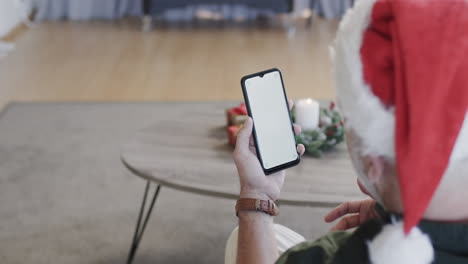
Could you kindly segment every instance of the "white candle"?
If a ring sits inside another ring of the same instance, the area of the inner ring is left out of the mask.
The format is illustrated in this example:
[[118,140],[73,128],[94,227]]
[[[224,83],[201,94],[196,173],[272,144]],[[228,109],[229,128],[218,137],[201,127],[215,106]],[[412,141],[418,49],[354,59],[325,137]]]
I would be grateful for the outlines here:
[[319,124],[320,108],[319,103],[310,98],[308,99],[304,99],[297,101],[295,108],[296,123],[301,126],[303,130],[312,130],[317,129]]

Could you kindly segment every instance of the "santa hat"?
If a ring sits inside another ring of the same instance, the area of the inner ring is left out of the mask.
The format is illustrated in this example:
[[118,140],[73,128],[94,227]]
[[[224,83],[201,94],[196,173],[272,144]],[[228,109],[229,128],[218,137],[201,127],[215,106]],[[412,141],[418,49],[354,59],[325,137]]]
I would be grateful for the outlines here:
[[[354,131],[362,141],[364,155],[373,155],[385,157],[396,162],[404,212],[404,223],[394,225],[391,229],[400,230],[401,236],[392,233],[390,237],[403,239],[392,244],[401,246],[411,238],[420,237],[420,245],[429,244],[427,237],[415,228],[423,216],[441,180],[445,175],[450,164],[468,160],[468,0],[358,0],[355,5],[344,17],[339,29],[333,52],[338,100],[346,118],[346,126]],[[380,254],[372,251],[378,247],[369,245],[371,260],[375,263],[408,263],[403,260],[395,262],[384,262],[372,258]],[[410,263],[431,263],[423,258],[419,262],[411,258]],[[405,257],[400,252],[394,252],[401,257]],[[381,236],[374,241],[383,241]],[[388,236],[388,232],[384,230],[383,235]]]

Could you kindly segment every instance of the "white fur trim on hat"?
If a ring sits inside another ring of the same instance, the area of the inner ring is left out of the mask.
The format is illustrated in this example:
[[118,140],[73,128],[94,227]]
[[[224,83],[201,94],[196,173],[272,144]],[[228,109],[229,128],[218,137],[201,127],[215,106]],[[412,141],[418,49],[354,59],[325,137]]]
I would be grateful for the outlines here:
[[404,234],[403,222],[402,221],[385,225],[382,230],[373,240],[368,242],[369,256],[370,262],[373,264],[430,264],[434,259],[434,251],[430,239],[426,234],[422,233],[420,229],[416,227],[413,228],[408,235]]
[[360,49],[362,45],[363,35],[369,25],[372,9],[377,0],[361,0],[356,2],[355,6],[346,13],[340,25],[332,54],[334,65],[336,87],[337,89],[339,106],[343,110],[347,128],[352,128],[355,133],[363,140],[363,148],[362,150],[364,155],[375,155],[387,157],[391,159],[395,158],[394,135],[394,129],[395,125],[393,108],[387,109],[381,102],[372,92],[369,86],[364,82]]

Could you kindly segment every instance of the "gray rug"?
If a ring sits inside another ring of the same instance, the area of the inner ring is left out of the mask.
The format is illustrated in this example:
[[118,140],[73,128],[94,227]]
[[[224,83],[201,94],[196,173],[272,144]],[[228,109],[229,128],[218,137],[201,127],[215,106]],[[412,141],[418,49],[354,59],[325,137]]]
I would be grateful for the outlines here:
[[[145,184],[143,180],[132,175],[121,165],[119,148],[135,131],[150,125],[155,116],[164,114],[158,111],[158,103],[17,103],[9,105],[0,117],[0,263],[125,263]],[[186,193],[163,188],[134,263],[223,263],[225,242],[232,228],[236,226],[236,218],[233,211],[234,201],[218,199]],[[328,210],[282,206],[282,214],[277,218],[277,222],[291,227],[311,240],[325,233],[330,226],[321,219]]]

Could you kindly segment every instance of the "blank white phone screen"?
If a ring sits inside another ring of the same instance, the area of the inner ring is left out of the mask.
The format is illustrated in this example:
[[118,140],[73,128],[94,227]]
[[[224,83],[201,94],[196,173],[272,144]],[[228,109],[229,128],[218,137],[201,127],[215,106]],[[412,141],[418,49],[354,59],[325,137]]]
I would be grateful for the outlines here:
[[250,78],[245,81],[245,85],[257,138],[257,144],[263,163],[264,169],[270,169],[293,161],[298,158],[295,141],[289,114],[285,95],[280,74],[277,70],[264,75],[263,77],[258,76]]

